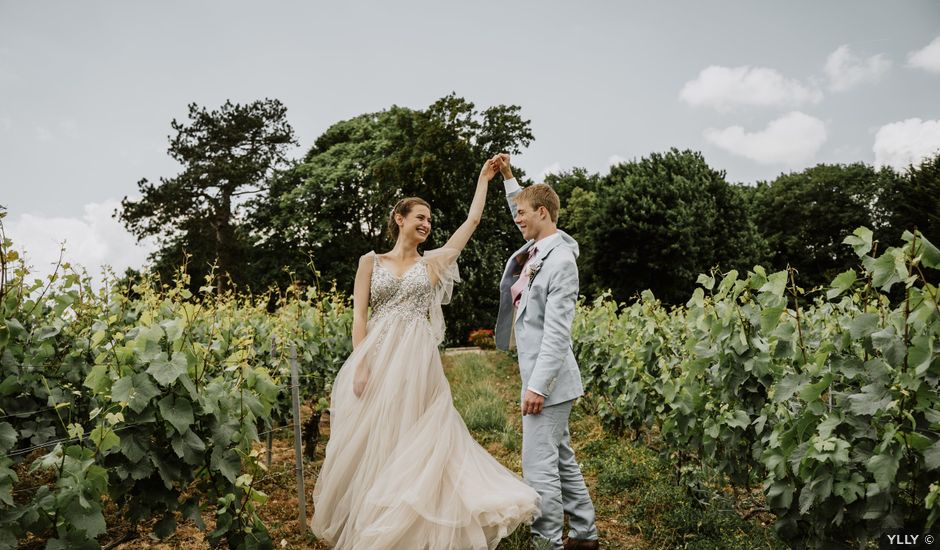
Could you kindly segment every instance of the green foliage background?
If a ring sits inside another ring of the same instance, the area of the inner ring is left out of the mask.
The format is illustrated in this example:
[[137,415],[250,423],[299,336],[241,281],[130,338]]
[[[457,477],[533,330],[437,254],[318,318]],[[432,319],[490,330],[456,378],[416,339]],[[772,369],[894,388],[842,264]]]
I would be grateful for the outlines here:
[[[288,422],[290,398],[288,350],[295,349],[302,376],[301,395],[318,410],[327,406],[332,379],[350,352],[351,308],[339,294],[289,291],[277,296],[239,297],[230,291],[218,293],[211,278],[194,294],[188,288],[190,281],[182,272],[172,287],[145,276],[130,289],[114,281],[98,292],[67,264],[46,280],[32,279],[9,239],[2,238],[0,252],[5,276],[0,287],[0,546],[13,547],[28,535],[46,544],[46,548],[99,548],[99,538],[106,533],[105,502],[112,503],[117,514],[135,523],[155,519],[154,535],[164,539],[175,531],[178,516],[206,530],[202,514],[216,518],[206,540],[234,548],[271,548],[267,530],[256,513],[267,497],[254,486],[266,473],[254,447],[263,432]],[[277,306],[271,313],[267,306],[272,300]],[[27,473],[23,479],[13,469]]]
[[[617,431],[654,432],[664,441],[663,457],[674,464],[678,478],[686,480],[690,497],[708,495],[709,487],[730,483],[746,491],[761,486],[781,537],[797,547],[828,548],[863,547],[891,529],[929,530],[940,516],[940,312],[937,274],[940,269],[940,251],[920,234],[903,233],[903,245],[875,253],[872,231],[861,227],[842,244],[861,261],[861,269],[841,272],[814,298],[798,286],[795,269],[768,273],[759,265],[742,277],[738,272],[698,276],[698,287],[683,307],[668,308],[647,290],[636,303],[619,306],[605,295],[578,313],[573,331],[576,352],[589,395],[607,426]],[[891,287],[899,287],[900,301],[890,300]]]
[[[440,246],[465,218],[481,163],[495,152],[521,153],[535,138],[519,106],[498,105],[481,109],[453,93],[421,109],[394,107],[340,121],[328,128],[299,160],[289,161],[285,147],[294,143],[284,106],[274,99],[236,106],[228,102],[215,112],[191,104],[189,123],[173,121],[169,153],[183,164],[183,172],[156,185],[141,180],[142,200],[125,200],[119,217],[138,236],[160,236],[162,245],[153,255],[153,270],[166,282],[184,260],[191,275],[189,290],[195,293],[215,264],[219,290],[230,280],[241,290],[261,294],[273,286],[283,291],[292,284],[350,292],[359,255],[392,248],[384,233],[391,206],[404,196],[420,196],[432,204],[434,230],[424,248]],[[580,242],[581,292],[591,300],[607,291],[618,301],[632,300],[648,288],[667,304],[683,304],[698,274],[714,269],[744,271],[759,263],[773,270],[795,268],[807,290],[824,285],[837,274],[855,265],[853,256],[838,244],[855,226],[871,227],[880,247],[895,246],[902,231],[918,229],[932,242],[940,242],[940,154],[900,173],[863,164],[819,165],[750,186],[729,182],[724,172],[711,167],[700,152],[674,149],[614,165],[606,175],[579,169],[545,177],[563,200],[559,225]],[[498,283],[506,258],[524,243],[511,222],[498,177],[494,180],[482,222],[460,260],[464,281],[446,313],[449,344],[465,344],[471,330],[493,327],[498,304]],[[516,174],[523,183],[531,183],[517,166]]]

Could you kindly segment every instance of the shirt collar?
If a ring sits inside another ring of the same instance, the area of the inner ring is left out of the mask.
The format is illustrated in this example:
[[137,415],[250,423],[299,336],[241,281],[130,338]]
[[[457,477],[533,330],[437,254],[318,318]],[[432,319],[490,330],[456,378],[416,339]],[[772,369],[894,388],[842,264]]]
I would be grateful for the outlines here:
[[552,240],[558,237],[559,233],[556,232],[548,236],[541,239],[533,244],[533,248],[537,248],[537,252],[533,258],[533,260],[541,255],[543,250],[545,250],[547,244],[551,244]]

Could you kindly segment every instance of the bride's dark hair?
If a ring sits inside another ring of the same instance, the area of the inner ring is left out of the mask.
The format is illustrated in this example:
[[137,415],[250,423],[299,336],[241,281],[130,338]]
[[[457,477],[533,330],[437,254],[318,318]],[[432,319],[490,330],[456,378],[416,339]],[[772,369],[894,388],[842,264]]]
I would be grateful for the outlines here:
[[415,205],[421,205],[431,209],[430,204],[423,199],[416,197],[408,197],[400,200],[396,203],[391,212],[388,224],[388,235],[393,242],[397,241],[399,233],[399,229],[394,216],[399,213],[403,218],[407,216]]

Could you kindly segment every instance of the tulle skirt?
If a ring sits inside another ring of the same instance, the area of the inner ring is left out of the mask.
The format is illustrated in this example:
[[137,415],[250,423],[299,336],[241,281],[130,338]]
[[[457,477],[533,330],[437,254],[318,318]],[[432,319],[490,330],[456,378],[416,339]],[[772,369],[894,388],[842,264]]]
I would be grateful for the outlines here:
[[[330,433],[326,456],[313,492],[314,514],[311,524],[314,533],[340,550],[419,549],[492,549],[521,524],[531,522],[539,513],[539,495],[518,476],[504,467],[474,440],[454,407],[436,343],[426,319],[390,315],[370,321],[366,337],[347,360],[335,379],[331,400]],[[361,398],[353,394],[353,381],[357,367],[369,369],[369,379]]]

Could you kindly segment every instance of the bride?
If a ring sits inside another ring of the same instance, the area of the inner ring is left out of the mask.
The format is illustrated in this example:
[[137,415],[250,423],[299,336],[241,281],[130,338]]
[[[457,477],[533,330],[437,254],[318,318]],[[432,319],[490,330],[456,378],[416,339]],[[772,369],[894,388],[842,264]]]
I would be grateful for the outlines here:
[[431,229],[431,208],[420,198],[404,198],[393,207],[388,227],[396,246],[384,255],[370,252],[360,258],[354,286],[353,351],[335,378],[331,398],[331,431],[324,462],[313,492],[314,512],[311,524],[314,533],[340,550],[419,549],[492,549],[521,523],[530,523],[539,512],[539,496],[523,480],[500,464],[473,439],[453,405],[449,386],[443,372],[438,346],[445,334],[441,305],[449,303],[454,285],[459,279],[456,260],[479,223],[489,183],[500,165],[492,158],[482,167],[468,217],[443,247],[419,255],[417,247],[427,239]]

